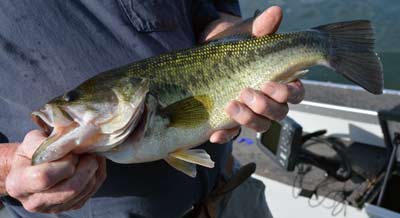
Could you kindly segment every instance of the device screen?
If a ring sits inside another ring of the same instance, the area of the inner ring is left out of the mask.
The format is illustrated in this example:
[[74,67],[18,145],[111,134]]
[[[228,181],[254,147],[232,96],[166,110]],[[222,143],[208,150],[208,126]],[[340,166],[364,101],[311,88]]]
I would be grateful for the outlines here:
[[278,148],[280,136],[281,129],[282,127],[281,126],[278,122],[272,121],[271,125],[268,131],[267,132],[262,134],[262,136],[261,141],[263,145],[273,153],[276,154]]

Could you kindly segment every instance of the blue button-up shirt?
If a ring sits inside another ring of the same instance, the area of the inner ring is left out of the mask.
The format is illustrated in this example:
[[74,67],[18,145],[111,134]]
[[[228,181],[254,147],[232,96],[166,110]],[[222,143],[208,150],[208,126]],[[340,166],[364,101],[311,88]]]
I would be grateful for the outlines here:
[[[111,69],[145,58],[165,52],[195,46],[196,37],[208,23],[218,18],[217,10],[233,14],[239,15],[238,1],[228,0],[211,1],[205,0],[90,0],[7,0],[0,2],[0,131],[12,141],[21,141],[25,133],[32,129],[37,128],[30,119],[30,113],[52,98],[61,94],[99,73]],[[175,170],[162,161],[141,164],[123,165],[107,162],[107,179],[98,192],[79,210],[62,213],[57,217],[179,217],[195,203],[201,200],[213,188],[230,149],[230,145],[216,145],[207,144],[202,145],[211,155],[217,166],[213,169],[198,168],[198,177],[193,179]],[[54,215],[32,214],[23,209],[18,201],[6,196],[3,201],[16,217],[55,217]]]

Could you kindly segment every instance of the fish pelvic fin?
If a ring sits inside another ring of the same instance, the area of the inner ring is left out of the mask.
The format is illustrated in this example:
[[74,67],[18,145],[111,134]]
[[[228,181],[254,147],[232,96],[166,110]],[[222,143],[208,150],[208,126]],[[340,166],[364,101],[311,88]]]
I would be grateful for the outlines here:
[[177,170],[193,178],[195,178],[197,174],[196,165],[170,156],[164,159],[170,166],[171,166]]
[[194,165],[200,165],[209,168],[213,168],[215,164],[214,161],[211,160],[210,156],[205,150],[201,149],[193,149],[189,150],[179,150],[172,153],[166,158],[165,159],[167,163],[168,163],[173,167],[189,176],[194,177],[196,176],[196,166]]
[[203,149],[192,149],[190,150],[180,150],[170,154],[172,157],[188,162],[206,167],[211,168],[215,167],[214,166],[214,162],[211,159],[209,154]]
[[328,35],[330,44],[328,62],[330,66],[350,80],[364,88],[368,91],[374,94],[381,94],[383,89],[383,71],[381,62],[374,50],[374,39],[372,26],[369,20],[357,20],[353,21],[341,22],[315,27],[314,29]]
[[209,114],[213,106],[213,101],[207,96],[192,96],[179,101],[172,104],[160,110],[161,115],[166,116],[169,120],[169,127],[185,128],[189,128],[194,127],[202,123],[207,121],[209,118]]

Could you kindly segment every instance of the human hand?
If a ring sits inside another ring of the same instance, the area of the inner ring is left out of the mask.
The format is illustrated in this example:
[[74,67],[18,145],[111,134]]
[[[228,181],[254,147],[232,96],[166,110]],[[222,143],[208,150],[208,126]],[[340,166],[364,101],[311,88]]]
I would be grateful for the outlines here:
[[9,173],[6,179],[6,190],[9,195],[19,200],[25,209],[31,212],[50,213],[57,213],[68,210],[80,209],[84,204],[99,188],[106,178],[106,164],[104,158],[93,155],[80,155],[70,154],[59,160],[32,166],[31,163],[31,157],[36,149],[46,137],[43,132],[35,130],[28,133],[25,137],[24,141],[20,144],[15,152]]
[[[287,84],[283,84],[274,82],[268,82],[262,85],[261,90],[254,90],[250,88],[247,88],[241,91],[239,101],[235,100],[230,102],[225,109],[225,112],[235,121],[239,124],[259,132],[264,132],[268,130],[272,120],[281,120],[288,114],[288,107],[287,103],[291,103],[295,104],[299,103],[303,100],[305,92],[303,85],[299,80]],[[252,22],[248,28],[243,28],[251,32],[254,36],[259,37],[273,33],[277,30],[282,19],[282,11],[278,6],[274,6],[267,9]],[[210,141],[214,143],[225,143],[229,141],[239,133],[241,127],[238,127],[226,130],[220,130],[213,133],[210,137]],[[214,33],[215,35],[219,33]]]

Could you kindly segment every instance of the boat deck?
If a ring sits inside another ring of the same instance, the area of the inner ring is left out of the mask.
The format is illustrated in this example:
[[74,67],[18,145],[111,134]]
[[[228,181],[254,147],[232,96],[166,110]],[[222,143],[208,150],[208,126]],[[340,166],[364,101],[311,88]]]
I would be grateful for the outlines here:
[[[357,143],[345,143],[345,152],[352,166],[354,172],[349,180],[345,182],[341,182],[327,176],[324,171],[316,167],[312,167],[310,171],[304,176],[303,180],[300,185],[300,179],[297,175],[298,168],[292,172],[288,172],[282,169],[273,159],[266,155],[257,147],[255,134],[253,131],[244,128],[241,135],[234,144],[234,156],[243,164],[251,162],[255,162],[257,166],[256,174],[291,186],[295,183],[296,187],[302,186],[306,190],[314,190],[318,185],[318,196],[325,196],[340,201],[343,199],[342,192],[344,189],[349,195],[347,199],[351,205],[357,206],[357,202],[370,183],[377,177],[385,163],[386,157],[386,152],[384,148]],[[330,156],[333,151],[326,146],[319,144],[314,144],[310,149],[315,153]],[[243,137],[250,138],[254,144],[240,143],[237,142]],[[299,193],[294,193],[295,197]]]

